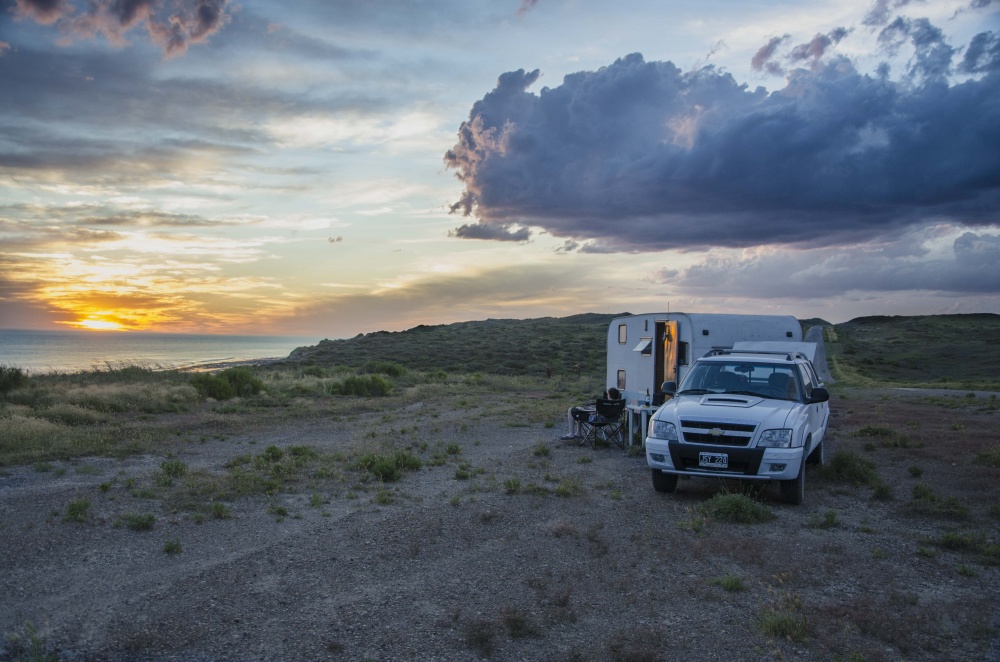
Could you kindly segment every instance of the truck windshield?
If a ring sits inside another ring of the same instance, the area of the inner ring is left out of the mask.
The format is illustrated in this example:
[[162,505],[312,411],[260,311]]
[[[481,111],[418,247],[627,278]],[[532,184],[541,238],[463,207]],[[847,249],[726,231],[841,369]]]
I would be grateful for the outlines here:
[[800,401],[802,390],[798,373],[794,365],[744,362],[737,359],[729,361],[708,361],[698,362],[688,374],[681,385],[678,395],[690,394],[723,393],[754,395],[774,399],[783,399]]

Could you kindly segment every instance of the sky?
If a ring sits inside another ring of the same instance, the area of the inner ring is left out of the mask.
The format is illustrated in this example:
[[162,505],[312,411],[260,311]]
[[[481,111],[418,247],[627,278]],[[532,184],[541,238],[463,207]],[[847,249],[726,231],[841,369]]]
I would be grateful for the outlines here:
[[723,312],[820,317],[835,324],[862,316],[1000,312],[1000,0],[615,0],[28,0],[0,0],[0,328],[117,330],[343,337],[373,331],[492,318],[558,317],[587,312]]

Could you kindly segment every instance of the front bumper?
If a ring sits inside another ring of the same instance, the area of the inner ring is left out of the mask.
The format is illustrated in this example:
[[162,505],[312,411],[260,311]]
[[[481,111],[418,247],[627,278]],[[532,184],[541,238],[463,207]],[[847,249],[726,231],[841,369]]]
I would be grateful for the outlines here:
[[[647,463],[650,468],[680,475],[735,478],[755,480],[791,480],[797,477],[802,464],[803,448],[740,448],[684,443],[647,437],[645,443]],[[727,455],[728,467],[723,469],[699,467],[699,457],[702,452]]]

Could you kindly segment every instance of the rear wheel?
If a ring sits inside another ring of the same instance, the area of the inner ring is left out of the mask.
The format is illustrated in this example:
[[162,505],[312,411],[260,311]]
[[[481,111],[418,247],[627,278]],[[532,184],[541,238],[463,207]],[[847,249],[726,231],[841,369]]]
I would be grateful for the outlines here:
[[659,492],[666,493],[671,493],[676,491],[678,476],[675,474],[668,474],[656,469],[652,469],[652,481],[654,489]]
[[784,502],[793,505],[800,505],[804,499],[805,471],[805,461],[803,460],[800,465],[798,476],[791,480],[781,481],[780,485],[781,493],[781,497]]

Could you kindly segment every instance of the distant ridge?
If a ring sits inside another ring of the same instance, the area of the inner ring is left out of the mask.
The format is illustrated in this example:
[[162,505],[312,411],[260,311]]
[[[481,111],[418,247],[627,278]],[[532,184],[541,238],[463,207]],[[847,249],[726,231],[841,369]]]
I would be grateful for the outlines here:
[[371,361],[392,361],[412,370],[504,374],[571,374],[604,375],[607,328],[612,319],[629,313],[600,314],[585,313],[561,318],[549,317],[522,320],[512,319],[491,319],[439,325],[421,325],[399,332],[378,331],[340,340],[324,340],[314,346],[297,348],[289,356],[289,360],[307,364],[342,365],[359,368]]
[[[378,331],[340,340],[323,340],[318,345],[296,348],[287,360],[305,365],[341,365],[358,369],[373,361],[391,361],[412,370],[537,376],[577,374],[602,380],[606,369],[606,333],[611,320],[629,313],[586,313],[559,318],[493,319],[438,325],[421,325],[399,332]],[[987,313],[908,316],[866,316],[835,325],[819,318],[800,319],[804,333],[814,326],[827,330],[826,351],[833,374],[844,385],[859,379],[901,384],[972,383],[1000,386],[1000,315]]]

